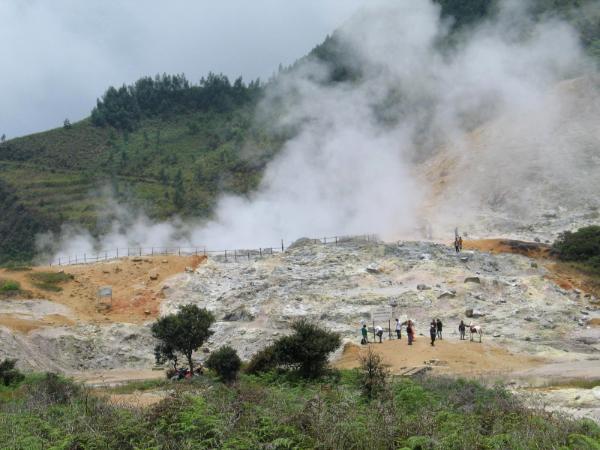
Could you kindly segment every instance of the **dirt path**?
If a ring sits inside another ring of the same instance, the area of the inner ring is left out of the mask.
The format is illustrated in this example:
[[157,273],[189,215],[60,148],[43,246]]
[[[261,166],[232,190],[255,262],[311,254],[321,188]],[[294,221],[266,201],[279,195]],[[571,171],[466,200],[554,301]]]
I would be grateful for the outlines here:
[[75,372],[68,374],[76,380],[90,386],[114,386],[133,381],[138,381],[160,379],[165,379],[165,370],[137,369],[113,369],[111,370],[103,370],[93,371]]
[[[407,341],[404,336],[402,340],[391,340],[385,341],[381,344],[370,344],[370,347],[382,356],[384,363],[388,365],[393,374],[399,374],[409,368],[430,365],[434,373],[441,374],[454,374],[466,376],[479,376],[485,374],[494,374],[501,375],[542,365],[545,361],[540,358],[510,352],[504,348],[491,344],[466,341],[445,340],[439,341],[432,348],[427,337],[418,337],[412,347],[407,345]],[[345,347],[342,357],[333,364],[339,368],[353,368],[359,366],[359,358],[366,348],[350,344]]]

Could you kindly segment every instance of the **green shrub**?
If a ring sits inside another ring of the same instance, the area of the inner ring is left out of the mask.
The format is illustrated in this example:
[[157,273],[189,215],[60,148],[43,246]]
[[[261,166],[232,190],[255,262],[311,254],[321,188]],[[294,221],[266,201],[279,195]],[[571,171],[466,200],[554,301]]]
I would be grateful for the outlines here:
[[60,271],[62,272],[36,272],[29,274],[29,277],[32,281],[35,287],[48,291],[58,292],[63,289],[58,285],[71,280],[74,279],[74,276],[70,274]]
[[276,354],[276,349],[274,345],[270,345],[255,353],[252,357],[245,369],[245,372],[251,374],[257,374],[267,372],[276,368],[278,364],[278,360]]
[[553,251],[561,260],[568,261],[585,263],[600,269],[600,226],[595,225],[581,228],[575,232],[566,231],[562,233],[553,245]]
[[388,372],[382,361],[382,357],[369,346],[366,353],[362,354],[360,357],[360,385],[362,393],[368,398],[370,399],[380,393],[386,388]]
[[33,385],[29,386],[29,396],[37,402],[50,405],[57,404],[63,404],[67,403],[78,396],[81,392],[81,388],[77,384],[54,373],[47,373],[43,378]]
[[247,369],[248,373],[257,373],[277,368],[283,368],[295,370],[304,378],[314,378],[324,374],[329,354],[336,350],[341,344],[341,339],[338,333],[329,332],[306,320],[302,319],[292,324],[293,334],[279,338],[270,346],[264,349],[253,357]]
[[12,384],[17,383],[23,380],[24,376],[16,367],[17,359],[6,359],[0,362],[0,378],[4,386],[8,386]]
[[221,379],[226,382],[230,382],[236,379],[241,366],[241,361],[235,350],[229,346],[224,346],[211,354],[206,362],[206,366],[210,369],[216,372]]
[[0,280],[0,292],[10,293],[12,292],[16,292],[20,290],[20,286],[19,282],[12,280]]

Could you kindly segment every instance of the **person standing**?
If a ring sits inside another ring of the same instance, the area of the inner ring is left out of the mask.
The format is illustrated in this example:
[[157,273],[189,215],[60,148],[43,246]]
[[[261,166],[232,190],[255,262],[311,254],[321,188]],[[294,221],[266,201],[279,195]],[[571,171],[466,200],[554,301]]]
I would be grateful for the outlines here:
[[411,320],[409,320],[407,326],[408,345],[412,345],[414,340],[415,332],[414,325]]
[[368,344],[368,332],[367,325],[365,324],[362,325],[361,331],[362,335],[361,344],[364,345]]
[[396,318],[396,322],[395,329],[397,336],[397,337],[400,341],[401,337],[401,331],[402,325],[398,318]]
[[458,250],[459,252],[462,251],[463,245],[463,241],[462,236],[459,236],[458,239]]
[[432,320],[430,326],[430,330],[431,346],[434,346],[437,334],[437,330],[436,321],[434,320]]
[[460,340],[465,340],[466,328],[466,327],[463,320],[462,319],[459,325],[459,328]]
[[441,340],[442,338],[442,333],[443,325],[440,319],[438,318],[436,322],[437,336],[437,338]]

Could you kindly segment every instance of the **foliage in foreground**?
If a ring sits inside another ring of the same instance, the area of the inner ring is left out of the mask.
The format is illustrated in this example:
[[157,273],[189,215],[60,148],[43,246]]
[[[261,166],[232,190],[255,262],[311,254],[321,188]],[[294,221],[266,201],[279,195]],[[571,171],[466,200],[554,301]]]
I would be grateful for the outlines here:
[[230,382],[236,379],[242,364],[242,362],[237,353],[236,350],[229,346],[225,346],[210,354],[206,362],[206,367],[216,372],[216,373],[224,382]]
[[319,326],[303,319],[292,324],[293,334],[281,337],[272,344],[254,355],[246,369],[248,373],[255,374],[278,368],[296,370],[303,378],[314,378],[323,374],[326,370],[329,355],[341,346],[341,339],[339,334],[325,330]]
[[16,368],[16,364],[17,360],[13,359],[6,359],[1,361],[0,362],[0,380],[4,386],[9,386],[12,384],[20,382],[24,379],[24,375]]
[[391,382],[388,388],[370,400],[361,394],[359,372],[345,371],[332,378],[309,382],[297,378],[267,374],[260,377],[243,375],[236,385],[229,386],[204,378],[172,384],[175,393],[150,409],[119,408],[55,376],[30,381],[12,390],[10,399],[0,403],[0,441],[5,448],[18,449],[54,448],[59,449],[117,448],[190,449],[206,448],[255,449],[319,448],[324,449],[354,448],[359,449],[417,448],[426,449],[477,448],[481,449],[536,448],[593,449],[600,445],[600,427],[589,421],[575,421],[558,415],[526,408],[518,399],[500,387],[486,388],[472,381],[432,378],[417,380],[403,379]]

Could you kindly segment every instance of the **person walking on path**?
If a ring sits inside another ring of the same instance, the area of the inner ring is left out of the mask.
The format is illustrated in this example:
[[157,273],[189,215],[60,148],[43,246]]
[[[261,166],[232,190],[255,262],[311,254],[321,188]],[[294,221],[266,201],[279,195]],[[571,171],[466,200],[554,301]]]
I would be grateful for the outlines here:
[[361,331],[362,335],[361,344],[364,345],[368,344],[368,332],[367,325],[365,324],[362,325]]
[[430,326],[430,330],[431,346],[434,346],[437,334],[437,330],[436,321],[434,320],[432,320]]
[[398,318],[396,318],[396,324],[395,329],[397,336],[397,337],[400,341],[401,337],[401,331],[402,325]]
[[412,345],[414,340],[415,333],[414,324],[409,319],[407,326],[408,345]]
[[438,318],[436,322],[437,336],[437,338],[441,340],[442,338],[442,333],[443,325],[440,319]]
[[466,325],[465,325],[463,320],[462,319],[459,325],[459,328],[460,340],[464,340],[467,338],[465,337],[466,331]]

